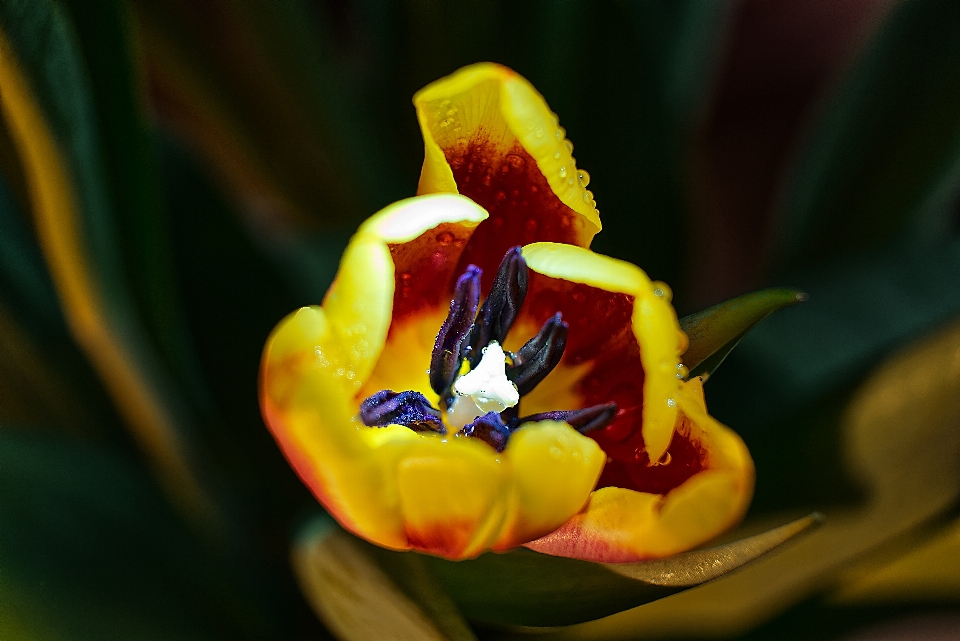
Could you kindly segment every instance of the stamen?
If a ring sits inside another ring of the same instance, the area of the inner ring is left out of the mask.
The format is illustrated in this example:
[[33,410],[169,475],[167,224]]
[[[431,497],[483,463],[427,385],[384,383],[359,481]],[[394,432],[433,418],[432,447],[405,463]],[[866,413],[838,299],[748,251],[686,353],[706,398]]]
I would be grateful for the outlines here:
[[568,324],[561,319],[561,314],[558,312],[546,322],[536,336],[528,341],[515,355],[512,366],[507,368],[506,374],[508,379],[515,383],[521,396],[528,394],[556,367],[562,357],[565,347],[568,330]]
[[528,282],[528,268],[518,245],[507,251],[499,267],[489,295],[482,305],[467,342],[467,349],[464,354],[469,360],[471,367],[475,367],[482,355],[480,350],[493,341],[503,344],[507,334],[518,315],[526,295]]
[[395,392],[391,390],[382,390],[362,401],[360,408],[360,417],[364,425],[382,427],[393,424],[403,425],[415,431],[433,431],[442,434],[446,433],[440,410],[433,408],[422,393],[414,391]]
[[532,415],[518,419],[517,428],[522,427],[524,423],[545,420],[552,420],[566,422],[583,435],[606,427],[613,421],[617,413],[617,404],[612,402],[575,410],[546,412]]
[[510,435],[510,428],[504,423],[496,412],[490,412],[481,416],[460,430],[457,436],[466,436],[480,439],[492,446],[498,452],[502,452],[505,448]]
[[479,302],[481,269],[471,264],[458,279],[448,315],[437,336],[431,358],[429,379],[431,387],[437,394],[442,396],[448,392],[459,370],[461,353],[477,312]]

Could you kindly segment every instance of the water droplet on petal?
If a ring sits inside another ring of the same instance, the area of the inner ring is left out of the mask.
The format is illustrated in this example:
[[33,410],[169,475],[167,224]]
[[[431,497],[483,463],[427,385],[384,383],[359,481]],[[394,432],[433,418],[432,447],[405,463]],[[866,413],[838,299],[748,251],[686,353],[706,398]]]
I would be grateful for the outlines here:
[[447,110],[445,115],[449,117],[455,116],[458,112],[458,108],[455,106]]
[[589,204],[593,199],[593,195],[591,191],[589,190],[585,190],[583,194],[583,198],[584,202]]
[[574,148],[573,143],[569,140],[565,140],[564,143],[567,149],[568,153],[572,153]]
[[585,187],[589,184],[590,180],[590,174],[586,171],[581,169],[578,173],[578,179],[581,185]]
[[574,177],[573,176],[569,176],[567,180],[567,184],[571,186],[574,185],[575,181]]
[[667,398],[667,403],[668,407],[675,408],[677,405],[676,400],[672,398]]
[[525,223],[525,229],[528,233],[534,234],[538,231],[539,224],[536,218],[529,218]]
[[655,288],[653,292],[655,296],[660,297],[661,297],[665,294],[661,288]]
[[449,245],[454,239],[454,234],[448,231],[440,232],[436,237],[436,241],[441,245]]
[[454,120],[453,118],[446,118],[439,123],[440,128],[446,129],[447,128],[451,125],[453,124]]
[[507,154],[506,160],[509,165],[515,169],[521,169],[525,164],[524,158],[517,154]]
[[506,193],[502,190],[500,190],[495,193],[494,198],[496,203],[500,204],[506,200]]
[[556,139],[559,141],[564,139],[565,133],[565,132],[564,128],[560,127],[556,129],[554,134]]
[[558,150],[553,153],[553,157],[555,160],[559,160],[561,155],[560,151]]
[[534,132],[534,136],[538,139],[540,139],[544,137],[544,131],[542,127],[537,127]]
[[559,175],[561,179],[566,177],[567,175],[567,169],[566,165],[564,165],[560,167],[559,171]]

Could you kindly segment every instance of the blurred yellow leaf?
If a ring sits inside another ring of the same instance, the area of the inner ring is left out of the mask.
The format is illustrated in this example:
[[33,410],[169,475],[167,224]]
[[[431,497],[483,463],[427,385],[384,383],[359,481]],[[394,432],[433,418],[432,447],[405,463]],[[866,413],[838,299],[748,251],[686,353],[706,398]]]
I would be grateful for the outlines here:
[[846,604],[892,602],[935,601],[960,601],[960,519],[939,531],[930,539],[892,560],[852,572],[846,578],[834,596],[836,602]]
[[[431,590],[428,578],[416,586],[430,602],[433,618],[399,588],[363,550],[359,542],[327,519],[315,521],[301,536],[292,551],[292,563],[303,593],[316,613],[337,637],[345,641],[399,641],[403,640],[446,641],[475,641],[475,637],[442,593]],[[406,554],[412,561],[416,555]]]

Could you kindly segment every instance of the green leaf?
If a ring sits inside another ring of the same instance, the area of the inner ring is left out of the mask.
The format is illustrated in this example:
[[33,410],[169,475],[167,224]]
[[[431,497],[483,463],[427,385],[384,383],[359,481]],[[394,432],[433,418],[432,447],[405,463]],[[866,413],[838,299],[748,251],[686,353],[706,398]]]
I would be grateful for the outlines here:
[[823,264],[848,252],[868,249],[913,233],[936,239],[942,226],[929,215],[951,212],[945,206],[960,178],[960,4],[949,0],[920,0],[898,4],[891,12],[874,41],[845,78],[827,106],[795,168],[784,195],[780,261],[783,265]]
[[[111,57],[127,58],[124,35],[115,32],[121,27],[120,3],[75,5],[75,11],[99,11],[93,23],[103,42],[93,47],[95,68],[88,67],[73,24],[64,4],[47,0],[26,0],[0,4],[0,31],[11,52],[0,63],[4,91],[0,93],[6,124],[18,153],[38,235],[70,329],[103,380],[126,422],[181,505],[198,521],[209,525],[218,521],[219,509],[198,469],[187,436],[193,418],[157,348],[144,316],[152,316],[158,308],[141,309],[132,283],[124,262],[125,240],[118,210],[134,206],[133,221],[151,221],[149,214],[155,195],[149,188],[149,167],[133,156],[143,149],[143,131],[130,115],[120,119],[120,129],[105,137],[98,123],[97,96],[110,103],[125,96],[118,106],[133,109],[130,79],[113,84],[130,73],[129,65],[118,64]],[[105,163],[113,145],[132,137],[120,147],[131,170],[120,161]],[[135,234],[141,250],[152,241],[153,230]],[[92,86],[89,79],[103,71],[109,78]],[[149,276],[145,279],[163,290],[162,283]],[[161,326],[171,315],[161,313]],[[103,115],[109,121],[112,110]]]
[[0,557],[4,560],[0,586],[0,639],[143,640],[232,638],[239,639],[279,638],[273,632],[282,620],[268,610],[270,601],[260,598],[258,586],[225,550],[199,541],[171,507],[136,457],[115,448],[41,433],[23,434],[7,425],[0,425]]
[[[715,547],[683,553],[662,559],[637,563],[603,564],[550,556],[523,549],[502,553],[487,553],[470,561],[449,561],[433,557],[422,557],[446,592],[470,620],[490,624],[540,626],[566,625],[596,619],[650,602],[711,580],[745,565],[820,523],[819,515],[814,514],[760,534]],[[404,553],[389,552],[370,546],[373,554],[381,558]],[[381,563],[389,569],[390,560]]]
[[691,342],[683,357],[683,364],[688,368],[690,377],[711,375],[748,331],[769,315],[780,309],[806,300],[806,296],[797,290],[781,288],[758,291],[743,295],[682,318],[679,323]]

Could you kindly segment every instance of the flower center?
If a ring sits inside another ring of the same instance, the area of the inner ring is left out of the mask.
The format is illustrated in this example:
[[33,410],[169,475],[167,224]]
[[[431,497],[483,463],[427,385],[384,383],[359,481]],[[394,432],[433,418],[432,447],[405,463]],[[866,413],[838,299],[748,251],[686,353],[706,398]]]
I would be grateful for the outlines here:
[[610,425],[617,413],[617,404],[609,403],[576,410],[563,410],[519,417],[520,398],[533,390],[560,362],[566,345],[568,326],[558,313],[546,321],[540,331],[515,354],[504,352],[501,346],[518,315],[527,291],[528,269],[518,246],[508,250],[500,265],[487,299],[479,306],[481,269],[471,264],[456,282],[448,316],[440,328],[431,357],[429,376],[431,388],[439,395],[440,409],[434,408],[421,393],[413,391],[398,392],[383,390],[365,399],[360,407],[360,419],[368,426],[404,425],[416,431],[433,431],[446,435],[447,425],[458,430],[454,436],[478,438],[502,452],[512,432],[531,422],[553,420],[565,422],[584,434]]
[[476,368],[458,377],[453,384],[453,390],[456,395],[447,410],[448,421],[454,426],[463,427],[480,416],[492,412],[499,414],[504,411],[517,405],[520,399],[517,385],[508,379],[506,373],[506,355],[497,341],[491,341],[482,351],[482,357]]

